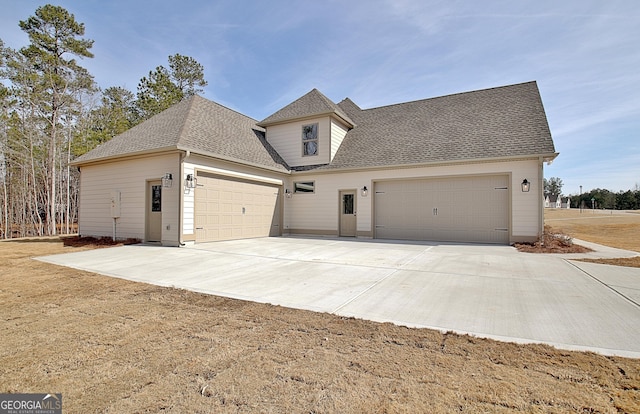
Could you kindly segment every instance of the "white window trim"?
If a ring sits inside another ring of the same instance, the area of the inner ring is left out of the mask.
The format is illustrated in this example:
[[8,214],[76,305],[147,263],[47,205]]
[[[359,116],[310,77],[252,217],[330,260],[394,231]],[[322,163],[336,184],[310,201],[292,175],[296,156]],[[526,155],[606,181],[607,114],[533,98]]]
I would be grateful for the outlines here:
[[[319,155],[319,123],[312,123],[310,124],[306,124],[301,126],[302,132],[301,140],[302,146],[302,157],[313,157]],[[314,154],[307,154],[305,150],[305,144],[309,143],[314,142],[316,146],[316,150]],[[309,127],[315,130],[315,138],[305,138],[305,128]]]
[[[311,194],[315,193],[315,181],[297,181],[299,182],[294,182],[293,186],[294,190],[293,189],[294,194]],[[299,190],[299,185],[300,187],[304,186],[308,187],[312,190],[310,191],[305,191]]]

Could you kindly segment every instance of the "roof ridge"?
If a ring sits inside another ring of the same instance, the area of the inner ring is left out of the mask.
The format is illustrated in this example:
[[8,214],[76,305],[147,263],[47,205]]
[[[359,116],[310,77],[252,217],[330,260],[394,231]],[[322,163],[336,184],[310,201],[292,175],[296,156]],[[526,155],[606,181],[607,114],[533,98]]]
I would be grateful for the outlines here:
[[199,95],[194,95],[203,100],[216,105],[227,110],[235,113],[249,119],[253,121],[257,124],[259,122],[258,120],[235,109],[231,108],[216,101],[214,101]]
[[332,113],[343,119],[347,124],[356,125],[343,110],[335,103],[316,88],[313,89],[282,108],[267,117],[258,123],[258,125],[264,127],[272,124],[291,121],[312,116],[317,116]]
[[188,102],[186,104],[188,107],[185,113],[182,125],[178,134],[178,137],[176,141],[176,145],[180,144],[185,136],[185,133],[188,133],[188,125],[190,122],[191,116],[196,98],[201,98],[197,95],[192,95],[191,97],[187,98]]
[[348,114],[337,104],[334,102],[321,92],[315,88],[314,89],[326,102],[338,115],[353,124],[355,123],[350,119],[350,118]]
[[530,84],[537,85],[537,83],[534,79],[533,81],[522,82],[517,84],[511,84],[475,90],[471,90],[462,92],[453,93],[427,98],[385,105],[369,108],[363,109],[361,108],[362,111],[367,111],[386,108],[398,106],[441,99],[464,95],[469,94],[475,94],[480,92],[484,92],[488,91],[514,87],[528,85]]

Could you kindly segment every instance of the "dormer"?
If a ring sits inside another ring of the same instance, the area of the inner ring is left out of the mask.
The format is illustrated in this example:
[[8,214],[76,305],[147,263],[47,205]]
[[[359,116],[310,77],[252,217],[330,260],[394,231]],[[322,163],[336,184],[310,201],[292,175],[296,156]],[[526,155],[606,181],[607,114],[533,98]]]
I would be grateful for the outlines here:
[[266,129],[266,139],[269,143],[291,167],[296,167],[327,164],[331,163],[347,132],[356,125],[341,108],[316,89],[314,89],[305,95],[263,120],[258,125]]

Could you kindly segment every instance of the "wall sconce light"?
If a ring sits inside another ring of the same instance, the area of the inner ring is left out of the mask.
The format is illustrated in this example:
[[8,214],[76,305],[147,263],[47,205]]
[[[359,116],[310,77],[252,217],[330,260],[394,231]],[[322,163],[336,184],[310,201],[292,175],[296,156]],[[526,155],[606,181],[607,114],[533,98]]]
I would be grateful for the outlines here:
[[529,192],[530,188],[530,183],[526,178],[522,181],[521,186],[522,192]]
[[286,198],[290,198],[292,197],[292,193],[291,190],[287,189],[285,189],[285,194]]
[[361,189],[361,193],[362,197],[366,197],[368,193],[368,190],[366,186],[365,186]]
[[161,180],[162,182],[162,187],[166,188],[170,188],[172,185],[172,174],[170,173],[165,173],[164,178],[163,176]]
[[197,178],[195,178],[193,174],[187,174],[184,185],[187,189],[195,188],[197,184]]

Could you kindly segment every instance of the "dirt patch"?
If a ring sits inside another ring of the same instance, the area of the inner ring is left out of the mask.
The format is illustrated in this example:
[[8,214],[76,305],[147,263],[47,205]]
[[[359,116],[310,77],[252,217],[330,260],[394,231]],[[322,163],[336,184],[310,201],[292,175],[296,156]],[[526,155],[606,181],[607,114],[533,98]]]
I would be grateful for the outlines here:
[[554,230],[549,226],[545,226],[543,236],[536,243],[517,243],[513,245],[521,252],[534,253],[583,253],[592,252],[592,249],[582,246],[573,243],[573,239],[560,230]]
[[85,250],[94,246],[71,247],[56,238],[40,241],[0,243],[0,368],[0,392],[62,392],[65,412],[101,413],[154,412],[224,412],[317,413],[348,412],[602,412],[640,412],[640,360],[557,350],[545,345],[519,345],[424,329],[415,329],[231,299],[126,281],[31,260],[33,256]]
[[627,258],[601,259],[578,259],[578,261],[588,262],[595,263],[611,265],[619,266],[640,268],[640,255],[635,257]]

